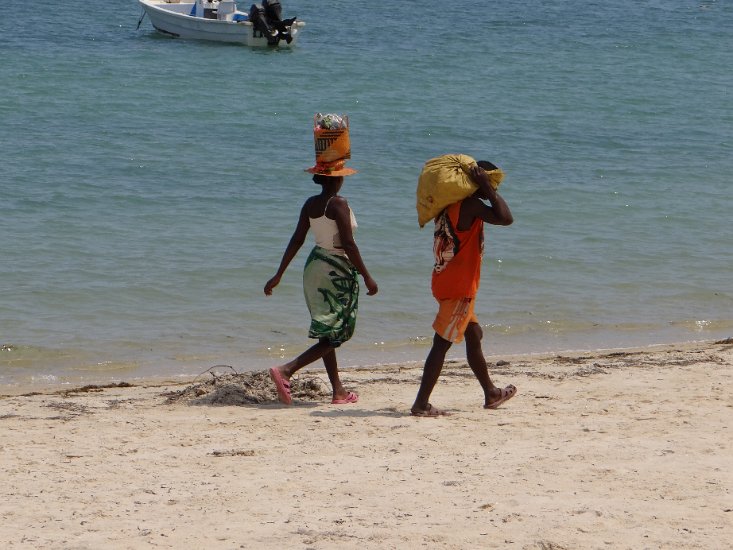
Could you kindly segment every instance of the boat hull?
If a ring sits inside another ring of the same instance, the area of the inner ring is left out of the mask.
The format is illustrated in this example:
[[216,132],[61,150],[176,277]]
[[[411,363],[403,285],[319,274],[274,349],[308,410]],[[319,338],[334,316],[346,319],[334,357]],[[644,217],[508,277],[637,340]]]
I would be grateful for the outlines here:
[[[138,0],[156,30],[168,36],[191,39],[244,44],[253,47],[268,47],[267,38],[254,28],[250,21],[231,21],[189,16],[195,4],[182,2],[166,2],[162,0]],[[290,33],[293,40],[288,44],[284,41],[279,42],[281,47],[288,47],[295,44],[300,30],[306,23],[297,20],[291,27]]]

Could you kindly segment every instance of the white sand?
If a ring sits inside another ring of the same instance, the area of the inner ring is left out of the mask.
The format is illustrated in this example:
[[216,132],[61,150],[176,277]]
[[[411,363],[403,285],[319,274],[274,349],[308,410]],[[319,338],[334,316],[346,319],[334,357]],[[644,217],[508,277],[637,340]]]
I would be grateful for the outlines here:
[[[630,351],[505,358],[511,364],[491,369],[497,384],[515,383],[520,393],[495,412],[484,410],[479,386],[464,363],[449,363],[430,401],[453,412],[453,416],[435,419],[408,416],[423,366],[409,365],[343,372],[345,385],[361,395],[356,405],[296,400],[292,408],[273,403],[239,406],[190,405],[183,400],[167,404],[166,393],[184,388],[180,385],[162,384],[0,397],[0,548],[399,548],[514,548],[518,549],[659,548],[730,548],[733,540],[732,407],[733,343],[704,343]],[[326,380],[323,369],[313,368],[308,373]]]

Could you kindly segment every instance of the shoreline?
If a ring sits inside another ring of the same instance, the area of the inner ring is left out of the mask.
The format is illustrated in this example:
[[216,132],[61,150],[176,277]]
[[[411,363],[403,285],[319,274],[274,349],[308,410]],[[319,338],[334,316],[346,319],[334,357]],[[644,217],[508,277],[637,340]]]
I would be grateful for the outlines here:
[[[0,383],[0,398],[22,395],[63,393],[87,386],[93,386],[101,389],[114,387],[120,384],[125,384],[134,387],[154,387],[183,385],[190,384],[210,371],[225,372],[230,368],[239,373],[246,373],[266,371],[269,367],[255,369],[239,370],[230,365],[219,364],[204,369],[196,373],[185,374],[128,376],[112,376],[95,381],[91,380],[69,381],[47,381],[12,383]],[[591,354],[635,353],[661,351],[674,348],[688,349],[692,347],[733,343],[733,337],[719,340],[692,340],[670,343],[661,343],[637,346],[590,349],[566,349],[562,350],[514,353],[490,353],[485,355],[491,375],[491,367],[498,362],[525,361],[532,360],[545,361],[560,356],[570,357]],[[339,368],[342,374],[354,371],[369,371],[396,368],[423,368],[424,359],[385,361],[372,364],[359,364]],[[465,363],[465,354],[462,344],[454,348],[459,353],[446,357],[446,365]],[[302,369],[300,374],[310,374],[325,373],[321,363],[317,362]],[[274,359],[269,366],[281,364]],[[427,345],[425,349],[425,356],[430,349]]]
[[[333,406],[324,394],[296,398],[290,408],[273,401],[273,387],[260,404],[233,406],[209,398],[231,396],[231,387],[219,380],[207,395],[189,383],[156,381],[138,385],[64,389],[0,398],[0,468],[7,473],[0,505],[0,546],[9,547],[139,548],[143,547],[278,548],[487,548],[719,548],[733,538],[733,478],[728,463],[733,450],[732,425],[733,339],[723,341],[614,351],[508,357],[490,370],[497,385],[515,384],[520,392],[496,411],[483,410],[481,389],[464,361],[448,362],[430,400],[453,415],[441,418],[417,418],[409,415],[423,363],[342,370],[343,383],[361,396],[357,404]],[[301,376],[328,383],[323,369],[310,369]]]
[[[5,342],[0,351],[0,388],[9,387],[36,389],[106,383],[125,381],[142,383],[149,379],[172,380],[187,380],[216,365],[229,365],[241,371],[266,369],[284,362],[306,350],[313,342],[304,335],[295,342],[268,347],[235,344],[236,338],[225,344],[219,341],[209,342],[203,336],[201,345],[194,350],[186,342],[150,344],[149,349],[140,342],[131,348],[112,342],[87,342],[91,347],[87,349],[81,341],[80,347],[52,349],[39,348],[20,343]],[[733,331],[719,327],[717,331],[695,332],[650,333],[640,329],[633,334],[617,333],[602,330],[586,333],[559,334],[552,338],[532,333],[521,335],[491,334],[491,329],[485,326],[484,351],[489,358],[525,355],[537,355],[600,351],[607,349],[650,348],[662,345],[684,345],[724,339],[733,335]],[[341,368],[377,367],[384,364],[398,364],[425,361],[433,337],[418,337],[405,341],[374,341],[362,334],[356,336],[338,353]],[[465,356],[465,349],[461,344],[450,349],[446,358],[459,360]]]

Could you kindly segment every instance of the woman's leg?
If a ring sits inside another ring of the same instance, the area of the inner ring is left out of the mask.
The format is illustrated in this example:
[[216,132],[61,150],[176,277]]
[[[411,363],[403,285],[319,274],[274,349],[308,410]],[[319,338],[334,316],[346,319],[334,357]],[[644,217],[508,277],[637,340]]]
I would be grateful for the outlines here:
[[[429,403],[429,399],[441,373],[446,354],[452,344],[451,342],[442,338],[436,333],[434,336],[432,347],[426,359],[420,386],[416,399],[411,409],[413,414],[430,412],[432,408]],[[435,410],[435,415],[442,414],[442,411]]]
[[486,361],[483,352],[481,342],[483,335],[483,331],[478,323],[470,322],[464,335],[465,339],[467,359],[469,365],[484,391],[485,401],[484,407],[488,407],[502,398],[502,390],[494,385],[490,377]]
[[324,357],[326,354],[333,353],[334,349],[326,340],[319,340],[319,342],[311,347],[301,354],[289,362],[276,368],[280,372],[281,376],[288,380],[300,369]]
[[324,354],[322,358],[333,390],[333,399],[345,399],[349,394],[343,386],[339,375],[336,355],[334,347],[331,350]]
[[486,361],[483,352],[481,342],[483,335],[483,331],[478,323],[473,322],[469,323],[464,335],[466,348],[467,361],[474,374],[478,380],[488,400],[494,386],[490,378]]

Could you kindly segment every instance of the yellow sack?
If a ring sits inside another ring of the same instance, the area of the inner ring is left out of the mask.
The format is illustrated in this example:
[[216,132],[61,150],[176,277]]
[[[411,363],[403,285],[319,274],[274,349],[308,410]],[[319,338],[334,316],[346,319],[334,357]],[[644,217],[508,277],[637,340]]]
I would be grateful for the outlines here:
[[[478,188],[467,172],[477,163],[471,156],[460,154],[449,154],[428,160],[425,164],[418,180],[417,193],[417,202],[418,222],[421,228],[429,221],[433,219],[449,205],[464,199],[473,194]],[[487,172],[490,176],[491,185],[494,189],[498,188],[504,174],[498,169]]]

